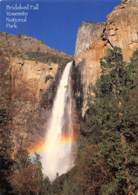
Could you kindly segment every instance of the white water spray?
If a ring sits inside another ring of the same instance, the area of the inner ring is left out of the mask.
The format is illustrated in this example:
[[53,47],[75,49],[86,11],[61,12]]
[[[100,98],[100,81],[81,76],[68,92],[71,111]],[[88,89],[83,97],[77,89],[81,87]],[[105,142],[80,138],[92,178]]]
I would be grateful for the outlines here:
[[[72,62],[69,62],[66,66],[63,72],[57,91],[52,110],[52,113],[49,122],[47,130],[45,145],[45,152],[43,153],[41,162],[42,162],[43,171],[44,175],[48,176],[51,181],[53,181],[56,177],[65,173],[70,170],[73,166],[74,165],[73,156],[73,141],[72,139],[73,135],[72,114],[72,102],[70,76],[72,64]],[[61,143],[61,140],[63,136],[63,133],[68,133],[69,137],[68,143]]]

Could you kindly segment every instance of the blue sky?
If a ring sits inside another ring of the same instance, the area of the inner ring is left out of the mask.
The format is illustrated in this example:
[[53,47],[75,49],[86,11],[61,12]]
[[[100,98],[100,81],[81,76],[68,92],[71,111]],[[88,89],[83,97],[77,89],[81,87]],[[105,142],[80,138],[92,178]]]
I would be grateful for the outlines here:
[[[0,7],[0,32],[8,32],[14,34],[23,34],[35,37],[41,40],[46,43],[49,47],[59,49],[57,50],[63,51],[69,54],[73,54],[76,40],[76,36],[78,28],[82,21],[102,22],[106,20],[106,15],[111,12],[112,9],[118,4],[119,4],[120,0],[15,0],[2,0]],[[33,12],[29,12],[28,22],[22,25],[20,24],[17,29],[7,29],[5,26],[5,5],[8,4],[22,3],[24,6],[27,2],[36,4],[35,3],[39,2],[39,11]]]

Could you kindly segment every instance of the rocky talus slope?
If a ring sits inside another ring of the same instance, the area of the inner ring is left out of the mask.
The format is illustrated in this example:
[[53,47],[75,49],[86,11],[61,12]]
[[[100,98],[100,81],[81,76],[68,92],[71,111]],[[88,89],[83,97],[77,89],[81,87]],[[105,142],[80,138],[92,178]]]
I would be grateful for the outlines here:
[[[75,58],[76,64],[80,66],[81,72],[82,82],[84,90],[84,97],[83,110],[82,108],[83,116],[87,108],[87,98],[89,94],[89,85],[94,84],[99,77],[101,73],[100,63],[100,59],[106,55],[107,48],[111,48],[116,46],[121,48],[124,56],[124,60],[128,61],[132,54],[138,47],[138,0],[124,0],[121,4],[114,8],[112,12],[107,16],[107,20],[105,24],[86,23],[82,23],[78,31],[77,39],[76,44],[76,54]],[[87,37],[86,41],[85,41],[84,37]]]

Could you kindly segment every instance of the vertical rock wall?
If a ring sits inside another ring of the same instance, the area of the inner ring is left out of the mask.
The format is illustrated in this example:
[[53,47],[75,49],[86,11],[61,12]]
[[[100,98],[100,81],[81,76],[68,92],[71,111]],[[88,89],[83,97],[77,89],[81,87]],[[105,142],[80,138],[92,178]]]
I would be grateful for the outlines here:
[[[107,48],[112,48],[116,46],[121,48],[124,56],[124,60],[129,60],[132,54],[138,47],[138,0],[125,0],[119,5],[107,16],[107,20],[105,24],[97,24],[87,23],[83,23],[78,31],[77,39],[76,44],[76,54],[75,59],[76,65],[81,64],[81,73],[84,95],[84,99],[82,111],[83,116],[87,108],[87,100],[89,93],[89,87],[92,83],[94,85],[96,81],[99,77],[101,73],[100,59],[106,55]],[[86,43],[83,38],[86,38]]]

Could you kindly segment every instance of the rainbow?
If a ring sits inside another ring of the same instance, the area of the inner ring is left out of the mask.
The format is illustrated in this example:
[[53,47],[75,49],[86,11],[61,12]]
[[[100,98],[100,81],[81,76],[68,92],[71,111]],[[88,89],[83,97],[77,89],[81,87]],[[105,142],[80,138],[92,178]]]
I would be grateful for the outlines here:
[[[46,146],[46,141],[42,140],[44,141],[40,140],[42,141],[38,141],[38,142],[33,144],[28,148],[28,152],[30,156],[32,156],[36,153],[41,155],[42,154],[46,151],[47,145]],[[59,141],[59,145],[64,146],[74,142],[75,144],[77,137],[75,135],[71,136],[67,135],[64,135]]]

